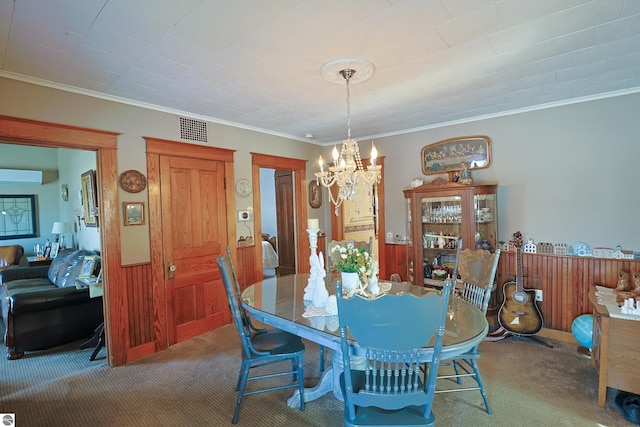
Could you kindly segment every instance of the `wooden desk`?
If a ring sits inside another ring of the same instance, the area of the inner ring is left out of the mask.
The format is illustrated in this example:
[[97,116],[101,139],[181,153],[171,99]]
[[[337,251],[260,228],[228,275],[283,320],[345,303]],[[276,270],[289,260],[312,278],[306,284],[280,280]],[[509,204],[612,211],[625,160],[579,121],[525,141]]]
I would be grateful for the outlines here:
[[591,363],[598,371],[599,380],[598,389],[598,407],[605,407],[607,391],[607,386],[620,390],[640,395],[640,321],[610,317],[607,307],[597,303],[595,287],[592,287],[589,292],[589,298],[593,306],[594,323],[593,332],[593,343]]
[[[304,289],[308,283],[309,274],[296,274],[285,276],[267,278],[248,287],[242,293],[241,297],[243,305],[252,317],[264,323],[286,331],[324,346],[334,352],[331,366],[325,370],[317,386],[305,390],[305,402],[309,402],[329,392],[333,392],[335,397],[342,400],[339,379],[342,370],[341,343],[338,326],[338,316],[302,317],[310,301],[303,301]],[[445,360],[469,350],[482,341],[488,332],[488,323],[481,311],[459,299],[453,297],[450,305],[451,313],[446,322],[441,359]],[[434,290],[404,282],[392,284],[391,293],[407,292],[420,295]],[[298,407],[299,403],[298,389],[288,401],[289,407]],[[361,356],[363,351],[355,342],[351,349],[353,356]],[[427,345],[424,349],[425,359],[431,358],[433,348]],[[336,293],[331,284],[328,288],[330,294]]]

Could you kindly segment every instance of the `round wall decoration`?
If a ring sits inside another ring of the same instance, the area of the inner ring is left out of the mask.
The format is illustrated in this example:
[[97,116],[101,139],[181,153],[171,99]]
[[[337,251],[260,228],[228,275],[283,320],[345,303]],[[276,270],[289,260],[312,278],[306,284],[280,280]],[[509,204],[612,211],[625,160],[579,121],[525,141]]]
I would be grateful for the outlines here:
[[138,193],[146,188],[146,179],[144,175],[140,172],[136,170],[128,170],[121,173],[119,179],[122,189],[130,193]]
[[235,190],[238,196],[245,198],[249,196],[252,192],[252,190],[250,182],[246,179],[238,179],[236,182],[235,186]]

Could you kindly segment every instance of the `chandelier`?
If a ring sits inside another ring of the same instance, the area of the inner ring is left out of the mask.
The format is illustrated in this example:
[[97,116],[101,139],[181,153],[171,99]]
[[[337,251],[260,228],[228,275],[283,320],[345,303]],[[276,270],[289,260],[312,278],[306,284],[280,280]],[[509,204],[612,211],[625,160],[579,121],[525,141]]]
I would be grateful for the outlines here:
[[[333,60],[321,67],[321,72],[329,79],[337,83],[343,80],[335,80],[336,75],[341,77],[346,83],[347,107],[347,139],[342,141],[340,152],[335,145],[332,152],[333,164],[325,166],[322,156],[318,160],[320,171],[315,173],[317,182],[328,189],[330,200],[335,205],[334,214],[339,215],[339,209],[344,201],[353,199],[358,193],[358,185],[370,186],[379,184],[381,177],[382,165],[376,165],[377,151],[372,142],[370,158],[371,164],[364,168],[361,159],[358,142],[351,138],[350,101],[350,81],[354,80],[356,73],[362,71],[358,76],[360,82],[369,78],[374,69],[372,64],[367,61],[356,59]],[[333,185],[337,185],[336,198],[331,190]]]

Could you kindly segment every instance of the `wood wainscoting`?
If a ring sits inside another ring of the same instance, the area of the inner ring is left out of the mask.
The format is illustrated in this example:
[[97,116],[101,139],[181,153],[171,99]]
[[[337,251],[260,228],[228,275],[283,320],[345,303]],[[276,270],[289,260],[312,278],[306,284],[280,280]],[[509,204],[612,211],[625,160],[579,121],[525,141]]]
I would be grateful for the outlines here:
[[252,246],[238,247],[237,250],[237,256],[236,271],[238,282],[242,291],[248,286],[262,279],[262,272],[261,268],[262,262],[257,262],[256,245],[250,245]]
[[[588,296],[590,288],[595,285],[616,288],[619,271],[626,271],[631,273],[640,272],[640,260],[595,258],[591,257],[561,256],[549,254],[532,254],[524,253],[522,257],[524,287],[530,289],[541,289],[543,293],[543,301],[538,303],[544,322],[544,328],[570,333],[573,320],[579,315],[592,313],[592,306]],[[503,296],[503,283],[515,280],[516,269],[515,252],[503,251],[501,255],[496,278],[498,303],[501,304]]]
[[125,280],[127,293],[127,308],[129,319],[129,336],[130,348],[134,348],[149,343],[153,343],[153,331],[151,319],[153,319],[153,297],[151,294],[153,288],[152,284],[151,265],[150,263],[139,264],[123,266],[123,276]]

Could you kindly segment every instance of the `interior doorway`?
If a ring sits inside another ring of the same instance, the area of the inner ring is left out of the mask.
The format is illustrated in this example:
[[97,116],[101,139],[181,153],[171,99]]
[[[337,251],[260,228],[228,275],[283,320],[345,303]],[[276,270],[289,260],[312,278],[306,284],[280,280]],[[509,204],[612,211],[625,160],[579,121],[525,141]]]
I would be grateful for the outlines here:
[[[287,203],[293,207],[282,214],[286,219],[282,225],[277,225],[277,229],[288,228],[288,232],[291,236],[282,238],[286,241],[293,241],[292,247],[287,244],[286,251],[291,250],[293,254],[286,256],[295,260],[292,266],[293,272],[303,272],[309,269],[309,256],[310,250],[308,244],[301,244],[304,240],[307,214],[306,197],[306,160],[301,160],[261,154],[252,152],[252,185],[254,189],[253,196],[255,233],[258,237],[263,233],[262,220],[262,203],[260,186],[261,175],[260,170],[266,168],[276,170],[282,177],[283,188],[279,191],[286,195]],[[256,259],[263,260],[263,249],[261,245],[256,245]],[[262,278],[262,271],[257,275]],[[282,210],[279,205],[276,210]],[[260,265],[257,269],[262,270]]]
[[262,240],[268,243],[262,245],[263,252],[262,267],[264,276],[278,275],[278,276],[294,274],[296,270],[295,202],[294,179],[295,171],[266,168],[260,168],[260,207]]
[[100,220],[101,259],[104,295],[103,300],[105,323],[105,332],[107,339],[107,360],[110,366],[117,366],[125,363],[126,343],[118,334],[112,334],[112,330],[127,330],[127,321],[126,307],[121,304],[112,304],[111,301],[119,301],[125,293],[121,272],[119,256],[120,252],[120,225],[118,192],[117,175],[117,133],[5,116],[0,116],[0,139],[8,143],[34,146],[78,149],[96,152],[97,193],[98,199],[98,213]]

